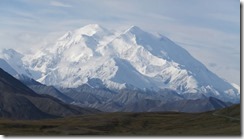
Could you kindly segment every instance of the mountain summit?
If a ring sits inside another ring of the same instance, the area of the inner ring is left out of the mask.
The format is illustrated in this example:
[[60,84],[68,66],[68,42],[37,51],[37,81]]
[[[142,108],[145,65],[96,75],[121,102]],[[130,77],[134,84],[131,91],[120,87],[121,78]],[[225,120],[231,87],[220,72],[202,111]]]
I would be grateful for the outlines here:
[[[54,46],[48,46],[33,55],[23,55],[15,64],[7,52],[3,57],[18,73],[24,74],[38,81],[47,85],[52,85],[65,88],[74,88],[86,84],[92,87],[105,87],[113,90],[130,89],[134,90],[136,89],[143,90],[158,91],[164,89],[169,89],[173,90],[185,98],[193,99],[197,99],[203,96],[208,97],[215,97],[222,100],[232,102],[240,102],[240,94],[231,84],[225,81],[207,69],[204,65],[194,58],[184,49],[166,37],[162,36],[158,37],[144,31],[137,26],[133,26],[119,34],[110,31],[96,24],[91,24],[76,30],[68,32],[57,40]],[[24,69],[16,68],[18,64],[23,64]]]

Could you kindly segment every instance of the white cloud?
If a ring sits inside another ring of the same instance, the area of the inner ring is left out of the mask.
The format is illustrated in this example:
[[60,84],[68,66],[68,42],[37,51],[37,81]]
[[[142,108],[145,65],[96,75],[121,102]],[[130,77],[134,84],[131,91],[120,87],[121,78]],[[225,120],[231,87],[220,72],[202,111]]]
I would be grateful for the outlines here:
[[62,7],[73,7],[71,5],[62,3],[63,2],[55,1],[51,1],[50,4],[51,6]]

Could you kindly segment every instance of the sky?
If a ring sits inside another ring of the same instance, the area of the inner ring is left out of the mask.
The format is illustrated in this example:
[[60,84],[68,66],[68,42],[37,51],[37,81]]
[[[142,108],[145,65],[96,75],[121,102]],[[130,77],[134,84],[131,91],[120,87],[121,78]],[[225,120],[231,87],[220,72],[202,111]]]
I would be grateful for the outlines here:
[[0,0],[0,49],[7,48],[12,48],[21,52],[27,52],[47,45],[52,41],[63,35],[65,32],[79,28],[88,24],[98,24],[108,29],[125,28],[134,25],[138,26],[144,30],[155,34],[159,33],[167,37],[187,50],[193,56],[204,64],[209,69],[225,80],[240,85],[240,0]]

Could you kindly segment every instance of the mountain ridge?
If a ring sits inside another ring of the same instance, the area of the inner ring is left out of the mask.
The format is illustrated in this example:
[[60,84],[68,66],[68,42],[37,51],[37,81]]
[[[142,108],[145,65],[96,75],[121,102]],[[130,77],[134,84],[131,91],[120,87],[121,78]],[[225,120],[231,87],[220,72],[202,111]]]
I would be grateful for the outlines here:
[[62,117],[67,116],[96,113],[99,112],[98,110],[89,108],[81,108],[77,106],[66,104],[51,96],[45,95],[41,95],[36,93],[32,90],[26,86],[20,81],[16,79],[12,76],[0,68],[0,117],[14,119],[23,119],[27,120],[34,119],[46,119]]
[[[225,101],[236,102],[240,101],[240,95],[236,89],[230,84],[219,77],[210,71],[201,63],[190,55],[187,51],[176,44],[166,37],[162,36],[158,37],[144,31],[137,26],[133,26],[118,35],[96,24],[92,24],[67,33],[59,39],[54,46],[50,46],[43,49],[31,56],[26,54],[20,59],[26,72],[25,74],[38,81],[47,85],[52,85],[62,87],[75,88],[83,84],[87,84],[90,79],[99,79],[105,87],[112,89],[121,89],[129,87],[136,88],[143,90],[147,89],[156,91],[165,88],[169,88],[175,90],[178,94],[188,96],[191,98],[191,94],[197,96],[194,94],[201,94],[208,97],[212,96]],[[9,62],[12,67],[16,67],[13,62]],[[10,59],[5,57],[5,61],[14,61]],[[23,72],[23,70],[15,69],[17,71]]]

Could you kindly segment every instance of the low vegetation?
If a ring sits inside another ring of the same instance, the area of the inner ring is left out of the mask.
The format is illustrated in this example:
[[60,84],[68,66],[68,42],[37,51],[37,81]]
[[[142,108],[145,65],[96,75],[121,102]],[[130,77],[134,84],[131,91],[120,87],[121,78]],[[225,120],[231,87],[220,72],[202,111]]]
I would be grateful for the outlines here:
[[[211,112],[191,114],[187,113],[164,113],[160,112],[144,113],[106,113],[94,114],[63,118],[46,120],[18,120],[0,119],[0,134],[7,135],[119,135],[117,136],[126,135],[139,135],[172,136],[196,136],[209,135],[218,136],[222,135],[235,136],[241,136],[241,125],[237,115],[240,115],[240,105],[218,111],[217,110],[218,115],[215,115],[216,111]],[[228,113],[228,117],[222,116]],[[236,119],[228,118],[233,116]]]

